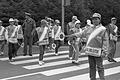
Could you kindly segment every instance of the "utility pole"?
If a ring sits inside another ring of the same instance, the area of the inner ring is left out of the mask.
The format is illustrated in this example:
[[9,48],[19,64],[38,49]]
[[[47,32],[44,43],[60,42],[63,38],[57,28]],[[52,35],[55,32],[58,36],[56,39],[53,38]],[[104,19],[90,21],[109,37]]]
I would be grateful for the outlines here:
[[64,21],[65,10],[64,5],[65,1],[63,0],[62,1],[62,29],[64,33],[64,23],[65,19]]

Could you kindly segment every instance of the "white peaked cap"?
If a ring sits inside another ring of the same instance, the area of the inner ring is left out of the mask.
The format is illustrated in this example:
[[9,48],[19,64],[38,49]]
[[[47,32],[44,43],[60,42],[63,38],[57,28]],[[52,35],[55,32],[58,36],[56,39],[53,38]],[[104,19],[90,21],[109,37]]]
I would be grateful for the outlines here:
[[9,21],[10,22],[14,21],[14,19],[12,18],[10,18]]

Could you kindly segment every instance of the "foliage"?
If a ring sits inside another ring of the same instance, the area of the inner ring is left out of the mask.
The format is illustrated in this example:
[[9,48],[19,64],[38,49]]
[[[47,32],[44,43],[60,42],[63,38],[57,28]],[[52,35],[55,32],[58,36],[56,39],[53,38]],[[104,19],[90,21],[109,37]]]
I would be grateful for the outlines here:
[[[0,19],[5,20],[3,21],[8,21],[8,20],[10,17],[17,18],[22,21],[24,20],[24,12],[28,12],[32,14],[34,16],[32,16],[36,21],[38,26],[39,26],[40,20],[44,18],[46,16],[48,16],[54,19],[60,19],[61,21],[61,0],[0,0]],[[67,22],[71,21],[71,17],[74,15],[78,16],[78,17],[84,25],[86,20],[91,17],[91,15],[95,12],[99,12],[102,16],[102,22],[105,26],[106,25],[110,22],[110,18],[114,16],[117,18],[118,18],[118,24],[117,24],[119,27],[120,15],[120,1],[118,0],[71,0],[71,5],[67,6],[65,6],[65,23],[69,23]]]

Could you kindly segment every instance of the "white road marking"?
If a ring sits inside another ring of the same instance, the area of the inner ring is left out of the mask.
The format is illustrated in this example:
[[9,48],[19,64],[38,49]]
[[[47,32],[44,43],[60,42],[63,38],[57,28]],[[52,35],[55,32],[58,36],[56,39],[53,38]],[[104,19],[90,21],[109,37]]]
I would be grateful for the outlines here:
[[[39,54],[33,54],[33,56],[27,56],[29,55],[25,56],[18,56],[14,58],[16,59],[22,59],[27,58],[25,59],[35,57],[39,56]],[[62,54],[69,53],[69,51],[62,51],[58,52],[58,54]],[[50,53],[47,53],[43,56],[47,56],[54,55],[54,52]],[[0,58],[1,61],[4,61],[9,60],[8,57],[4,57],[6,58]]]
[[[62,68],[49,70],[41,72],[41,74],[48,76],[57,75],[58,74],[65,73],[69,72],[76,71],[83,69],[85,69],[89,67],[89,64],[87,63],[83,64],[82,64],[78,66],[75,66]],[[104,60],[103,63],[104,65],[111,64],[111,63],[106,60]],[[120,61],[120,58],[116,58],[117,61]]]
[[[90,80],[90,78],[89,78],[89,73],[83,74],[83,75],[73,76],[74,77],[64,78],[59,80],[80,80],[80,79],[83,79],[83,80]],[[113,67],[113,68],[105,69],[105,76],[113,75],[114,74],[120,73],[120,66],[117,67]],[[97,74],[96,77],[99,78],[99,75]],[[97,72],[96,72],[97,73]]]
[[[38,62],[40,60],[38,59],[29,59],[31,60],[27,60],[19,61],[11,62],[11,64],[18,65],[27,63]],[[45,56],[44,61],[48,60],[52,60],[56,59],[65,58],[69,56],[67,55],[63,55],[59,56],[49,57],[46,58]]]
[[[45,71],[44,72],[35,72],[35,73],[23,74],[23,75],[13,76],[13,77],[3,78],[3,79],[0,79],[0,80],[12,80],[12,79],[18,79],[18,78],[27,77],[28,76],[38,75],[38,74],[44,73]],[[120,67],[114,67],[114,68],[107,69],[105,70],[105,75],[107,76],[107,75],[110,75],[111,74],[111,75],[115,73],[118,73],[118,71],[120,71]],[[88,73],[85,74],[83,74],[81,77],[79,77],[79,79],[83,79],[86,80],[86,79],[83,78],[85,78],[88,77]],[[107,61],[107,60],[104,60],[104,65],[107,65],[107,64],[113,64]],[[85,67],[88,68],[88,63],[87,64],[83,64],[79,66],[79,67],[83,67],[83,66]],[[120,58],[115,58],[115,60],[117,60],[118,62],[120,62]],[[113,69],[112,71],[115,71],[113,73],[111,73],[111,69]],[[73,66],[72,69],[73,69],[73,67],[75,68],[78,68],[78,67]],[[72,80],[74,80],[73,78]],[[77,80],[76,78],[75,80]],[[109,73],[109,74],[106,74]],[[110,71],[108,72],[108,71]],[[82,77],[82,76],[84,76]],[[87,66],[87,67],[86,66]],[[80,68],[79,68],[80,69]],[[82,68],[81,68],[82,69]],[[84,68],[83,68],[84,69]],[[66,78],[67,79],[67,78]],[[63,79],[64,80],[64,79]],[[68,79],[69,80],[69,79]]]
[[[46,67],[54,66],[66,64],[73,62],[70,60],[62,60],[64,61],[59,61],[48,63],[43,64],[45,65],[40,66],[39,64],[35,65],[23,66],[23,68],[31,70],[32,69],[36,69]],[[88,60],[88,57],[83,57],[78,59],[80,60],[78,61],[83,61]]]

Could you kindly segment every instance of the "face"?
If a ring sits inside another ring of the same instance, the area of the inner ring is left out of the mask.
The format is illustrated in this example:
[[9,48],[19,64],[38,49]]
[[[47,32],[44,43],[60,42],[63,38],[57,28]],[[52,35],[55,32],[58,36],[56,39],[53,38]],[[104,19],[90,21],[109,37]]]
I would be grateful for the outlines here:
[[75,26],[76,28],[80,28],[81,24],[79,23],[78,22]]
[[93,18],[92,21],[93,25],[97,25],[95,26],[99,25],[101,20],[98,18]]
[[2,26],[2,22],[0,22],[0,26]]
[[9,21],[10,25],[14,25],[14,21],[10,21],[10,23]]
[[72,22],[75,23],[77,21],[74,19],[72,19]]
[[13,23],[16,25],[18,25],[18,22]]
[[25,18],[28,19],[30,17],[27,15],[25,15]]
[[116,24],[117,20],[112,20],[111,22],[112,24]]

